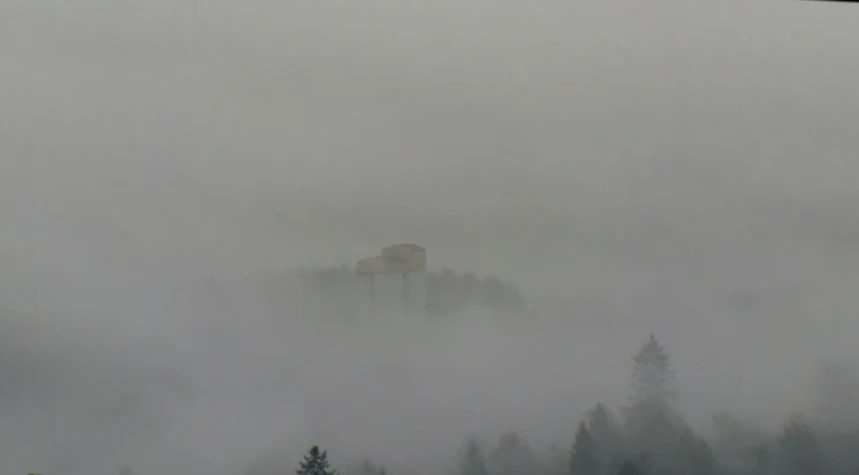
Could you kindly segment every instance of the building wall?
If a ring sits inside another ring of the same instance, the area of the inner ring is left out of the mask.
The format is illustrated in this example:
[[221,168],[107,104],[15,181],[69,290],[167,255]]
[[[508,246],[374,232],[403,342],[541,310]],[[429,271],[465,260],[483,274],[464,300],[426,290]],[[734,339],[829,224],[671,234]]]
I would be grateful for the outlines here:
[[[426,276],[424,272],[404,274],[382,274],[374,276],[375,286],[373,294],[375,298],[373,308],[378,311],[399,314],[405,313],[412,314],[422,314],[426,307]],[[369,299],[370,293],[368,288],[367,299]],[[406,286],[404,290],[404,278]]]

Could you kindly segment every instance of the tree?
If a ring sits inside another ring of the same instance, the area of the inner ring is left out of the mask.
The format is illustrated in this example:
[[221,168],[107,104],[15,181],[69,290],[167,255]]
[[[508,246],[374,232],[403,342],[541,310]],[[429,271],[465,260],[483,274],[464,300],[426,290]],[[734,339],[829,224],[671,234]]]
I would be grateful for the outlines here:
[[[632,376],[633,391],[630,407],[624,408],[624,423],[626,431],[628,449],[649,454],[664,468],[681,463],[678,452],[685,444],[685,420],[672,404],[675,398],[673,389],[674,375],[669,363],[669,354],[651,333],[649,340],[639,350],[634,357],[634,366]],[[640,462],[637,466],[642,469]]]
[[545,462],[547,470],[545,475],[569,475],[570,465],[570,454],[569,450],[561,450],[555,443],[551,443],[548,450],[542,458]]
[[610,462],[620,456],[623,452],[623,437],[619,426],[613,415],[605,405],[599,403],[587,414],[588,428],[591,436],[599,449],[601,465],[605,467],[609,466]]
[[570,475],[597,475],[601,472],[600,467],[601,467],[599,450],[585,423],[581,422],[576,433],[570,460]]
[[543,468],[527,443],[522,439],[514,431],[501,436],[497,447],[491,454],[489,458],[489,470],[492,475],[530,475],[543,472]]
[[632,380],[633,391],[632,400],[633,405],[642,402],[651,402],[672,403],[676,401],[676,395],[674,389],[674,373],[670,366],[670,355],[661,343],[651,334],[649,339],[639,350],[633,358],[635,363]]
[[487,475],[487,470],[486,465],[479,442],[476,438],[469,438],[465,443],[464,449],[461,455],[461,460],[458,472],[458,475]]
[[304,460],[300,464],[300,468],[296,471],[296,475],[336,475],[336,471],[330,468],[330,464],[327,457],[327,451],[320,451],[319,447],[315,445],[304,456]]
[[783,475],[819,475],[824,473],[823,457],[816,437],[812,429],[801,416],[794,416],[784,428],[777,440],[779,451],[779,473]]
[[688,473],[693,473],[697,475],[711,475],[715,473],[716,469],[716,460],[707,442],[696,437],[692,431],[687,428],[684,437],[684,443],[682,448],[687,460]]
[[720,412],[712,417],[712,426],[714,446],[713,447],[718,453],[736,455],[747,451],[751,448],[757,447],[768,439],[767,433],[750,422],[742,420],[731,414],[726,412]]

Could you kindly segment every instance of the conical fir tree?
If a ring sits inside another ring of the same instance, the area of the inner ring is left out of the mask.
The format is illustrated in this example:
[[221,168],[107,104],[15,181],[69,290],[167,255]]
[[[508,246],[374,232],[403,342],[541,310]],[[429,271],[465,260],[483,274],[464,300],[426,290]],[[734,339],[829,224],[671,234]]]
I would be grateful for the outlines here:
[[586,425],[582,422],[577,430],[573,447],[571,452],[570,467],[570,475],[597,475],[601,472],[600,467],[600,459],[597,446]]
[[320,451],[319,447],[314,445],[304,457],[304,461],[300,463],[300,468],[296,471],[296,475],[337,475],[335,470],[330,468],[330,464],[327,458],[327,451]]
[[670,366],[670,355],[661,343],[651,334],[648,342],[643,345],[634,357],[635,366],[633,372],[633,393],[632,404],[651,402],[670,403],[676,402],[676,394],[674,390],[674,373]]
[[599,449],[601,466],[605,468],[610,467],[612,460],[618,459],[622,454],[622,435],[620,427],[607,407],[603,403],[598,403],[595,408],[588,413],[587,418],[587,425],[591,436]]

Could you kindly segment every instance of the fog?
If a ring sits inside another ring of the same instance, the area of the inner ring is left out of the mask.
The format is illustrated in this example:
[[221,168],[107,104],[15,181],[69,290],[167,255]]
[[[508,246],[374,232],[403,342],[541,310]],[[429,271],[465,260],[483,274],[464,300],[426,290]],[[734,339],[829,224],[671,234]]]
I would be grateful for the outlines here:
[[[859,239],[858,95],[857,9],[813,2],[722,0],[718,2],[404,1],[234,1],[0,0],[0,452],[7,473],[79,474],[112,473],[126,463],[139,474],[240,475],[263,452],[277,449],[294,458],[315,442],[329,448],[335,465],[368,455],[409,474],[440,469],[471,433],[493,442],[502,432],[519,431],[537,451],[570,444],[578,419],[599,400],[616,409],[628,399],[632,355],[652,332],[671,350],[683,414],[702,432],[713,413],[727,409],[774,428],[795,410],[819,411],[818,371],[824,361],[859,362],[855,349]],[[518,319],[498,323],[464,309],[442,321],[334,318],[317,321],[278,296],[277,276],[296,267],[350,264],[398,241],[426,246],[430,267],[497,275],[522,287],[530,309]]]

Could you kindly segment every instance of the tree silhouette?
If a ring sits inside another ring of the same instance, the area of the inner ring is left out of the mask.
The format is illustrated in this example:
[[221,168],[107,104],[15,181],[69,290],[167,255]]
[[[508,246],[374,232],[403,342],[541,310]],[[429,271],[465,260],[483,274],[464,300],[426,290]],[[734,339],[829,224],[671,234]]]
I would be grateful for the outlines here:
[[513,432],[502,435],[499,439],[498,445],[490,455],[489,460],[489,466],[490,472],[494,475],[530,475],[534,473],[542,472],[543,468],[527,443],[516,432]]
[[780,453],[779,473],[783,475],[819,475],[824,473],[823,459],[817,439],[812,429],[801,416],[794,416],[784,428],[777,440]]
[[570,460],[570,475],[598,475],[600,472],[600,459],[599,450],[585,423],[581,422],[576,433]]
[[601,466],[606,467],[610,465],[613,460],[621,456],[623,452],[623,435],[619,425],[613,415],[605,405],[598,403],[595,408],[588,412],[587,416],[589,432],[599,450]]
[[327,458],[327,451],[320,451],[319,447],[315,445],[304,456],[304,460],[300,464],[300,468],[296,471],[296,475],[336,475],[336,471],[330,468],[330,464]]
[[635,364],[633,371],[632,382],[633,390],[632,403],[651,402],[671,403],[676,401],[676,394],[674,390],[674,373],[670,366],[670,355],[661,343],[651,334],[648,341],[640,348],[637,354],[633,357]]

